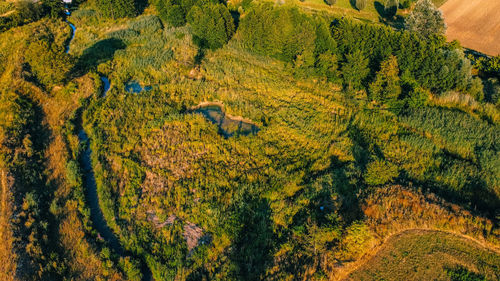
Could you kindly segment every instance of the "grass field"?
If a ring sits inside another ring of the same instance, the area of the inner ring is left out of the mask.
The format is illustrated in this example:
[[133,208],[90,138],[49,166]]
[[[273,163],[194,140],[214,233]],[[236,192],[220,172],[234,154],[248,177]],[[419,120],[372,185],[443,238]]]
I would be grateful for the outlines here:
[[[359,12],[352,3],[352,0],[337,0],[336,4],[330,6],[326,4],[324,0],[306,0],[302,2],[298,1],[293,2],[299,5],[308,9],[323,11],[340,16],[351,17],[363,21],[379,22],[383,17],[383,8],[386,1],[384,0],[368,0],[367,3],[366,8]],[[448,0],[433,0],[433,3],[438,7]],[[397,16],[403,16],[408,13],[408,10],[398,10]],[[398,19],[401,21],[401,18]]]
[[500,5],[500,1],[496,0],[470,1],[466,0],[449,0],[440,8],[443,12],[447,26],[448,26],[446,34],[448,40],[458,40],[465,47],[490,55],[495,56],[500,54],[500,18],[499,14]]
[[410,230],[389,238],[376,255],[349,276],[349,280],[450,280],[447,274],[447,270],[452,270],[460,266],[465,268],[469,271],[483,276],[488,280],[497,280],[500,276],[500,255],[491,251],[487,250],[477,243],[468,239],[443,232],[420,230]]

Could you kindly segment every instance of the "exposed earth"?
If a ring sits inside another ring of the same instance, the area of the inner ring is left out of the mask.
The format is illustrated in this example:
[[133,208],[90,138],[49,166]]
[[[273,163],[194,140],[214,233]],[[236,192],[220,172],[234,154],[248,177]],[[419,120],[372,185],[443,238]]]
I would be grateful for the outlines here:
[[500,54],[500,1],[496,0],[482,0],[478,1],[462,0],[448,0],[445,4],[440,7],[443,13],[447,27],[446,37],[449,41],[454,40],[458,40],[463,46],[483,53],[488,55],[495,56]]

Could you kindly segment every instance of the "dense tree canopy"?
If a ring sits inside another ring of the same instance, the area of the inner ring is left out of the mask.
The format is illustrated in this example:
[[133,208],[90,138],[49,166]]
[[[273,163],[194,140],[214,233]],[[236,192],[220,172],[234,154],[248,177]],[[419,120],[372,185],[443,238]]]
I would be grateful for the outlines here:
[[375,81],[370,84],[369,89],[369,93],[371,98],[378,101],[382,102],[386,102],[393,101],[397,100],[401,92],[401,88],[399,82],[399,70],[396,56],[391,55],[388,59],[382,62],[380,69],[376,74]]
[[103,16],[112,18],[131,17],[136,15],[138,11],[137,10],[137,5],[136,1],[141,1],[139,0],[95,0],[96,6],[98,10]]
[[209,3],[202,6],[194,6],[190,11],[188,15],[188,21],[193,29],[193,33],[199,40],[201,45],[213,49],[220,48],[230,40],[235,31],[235,26],[234,21],[229,11],[225,5]]
[[363,54],[360,50],[355,50],[354,52],[347,54],[345,58],[345,62],[342,66],[342,73],[346,86],[349,90],[358,89],[362,87],[364,81],[368,75],[370,71],[368,67],[369,61]]

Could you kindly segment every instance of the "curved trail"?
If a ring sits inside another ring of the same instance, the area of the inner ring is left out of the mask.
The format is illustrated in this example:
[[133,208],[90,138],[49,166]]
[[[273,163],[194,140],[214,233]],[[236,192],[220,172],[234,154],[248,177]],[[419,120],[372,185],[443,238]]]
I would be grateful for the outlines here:
[[[132,255],[126,252],[122,247],[118,238],[115,234],[109,227],[99,205],[99,201],[96,182],[91,159],[92,151],[90,147],[90,139],[83,128],[78,134],[78,138],[81,143],[87,143],[86,147],[81,156],[80,160],[83,170],[85,191],[85,195],[88,201],[90,209],[90,216],[92,224],[99,234],[119,256]],[[142,280],[147,281],[153,280],[151,271],[148,267],[145,261],[141,260],[141,271],[143,276]],[[103,88],[102,97],[105,97],[110,88],[110,83],[108,78],[102,75],[100,78],[103,84]],[[69,53],[71,40],[74,40],[76,28],[73,24],[66,20],[72,30],[71,39],[70,37],[64,52]],[[68,16],[71,14],[68,9],[64,12]]]
[[465,239],[474,243],[485,249],[489,250],[496,253],[500,255],[500,248],[497,246],[488,244],[487,242],[482,241],[470,236],[449,231],[427,228],[411,228],[396,232],[387,236],[360,258],[356,261],[348,265],[334,276],[333,279],[337,281],[344,280],[350,280],[349,276],[357,270],[361,268],[362,266],[380,253],[383,248],[387,246],[387,242],[391,239],[395,237],[403,235],[410,232],[416,232],[414,233],[423,232],[439,232],[448,234],[453,235]]

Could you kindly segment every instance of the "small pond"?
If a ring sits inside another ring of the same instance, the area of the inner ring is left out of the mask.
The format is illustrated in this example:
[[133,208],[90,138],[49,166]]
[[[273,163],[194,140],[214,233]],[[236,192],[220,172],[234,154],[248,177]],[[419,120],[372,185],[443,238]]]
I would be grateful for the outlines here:
[[105,97],[110,88],[110,83],[108,78],[104,76],[101,76],[100,78],[103,84],[103,97]]
[[225,113],[222,106],[214,104],[208,104],[210,105],[200,106],[192,110],[196,113],[201,113],[206,119],[218,126],[220,134],[227,138],[232,137],[236,135],[245,135],[254,134],[258,133],[259,129],[256,125],[251,122],[240,117],[234,117]]
[[125,90],[130,93],[140,93],[143,91],[148,91],[152,90],[152,86],[146,86],[142,87],[137,81],[133,80],[132,80],[125,84]]

